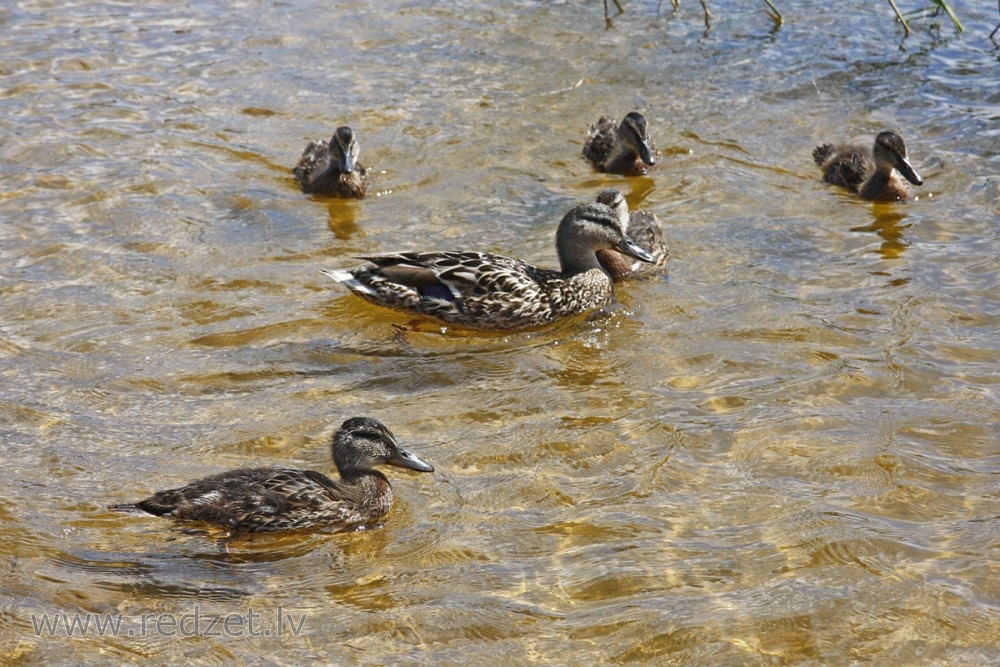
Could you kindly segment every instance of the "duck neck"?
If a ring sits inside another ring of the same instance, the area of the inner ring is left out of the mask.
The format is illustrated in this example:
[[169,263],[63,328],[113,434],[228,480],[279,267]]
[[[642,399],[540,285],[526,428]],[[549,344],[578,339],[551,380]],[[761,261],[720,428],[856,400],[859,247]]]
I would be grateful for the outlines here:
[[892,169],[879,165],[869,178],[860,189],[859,193],[862,198],[873,199],[883,197],[888,193],[890,183],[892,179]]
[[379,471],[371,469],[351,470],[346,474],[341,474],[341,489],[350,489],[350,494],[358,504],[379,510],[383,513],[387,512],[392,503],[393,498],[390,484],[386,476]]
[[637,152],[623,143],[619,142],[616,145],[610,156],[605,162],[605,169],[610,172],[614,173],[618,173],[624,170],[627,170],[634,166],[638,156]]
[[597,258],[595,250],[588,243],[577,240],[564,238],[559,240],[558,247],[558,254],[562,273],[569,275],[574,275],[594,269],[604,270]]
[[368,468],[354,468],[344,471],[340,471],[341,480],[346,484],[355,485],[366,484],[370,484],[379,480],[387,481],[387,477],[381,472],[377,470]]

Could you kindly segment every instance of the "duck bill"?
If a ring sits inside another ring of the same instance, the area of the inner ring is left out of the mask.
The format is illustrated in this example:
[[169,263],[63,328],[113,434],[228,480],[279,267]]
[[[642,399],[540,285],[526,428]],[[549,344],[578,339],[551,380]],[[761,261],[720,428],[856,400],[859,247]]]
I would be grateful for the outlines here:
[[393,465],[421,472],[433,472],[434,468],[431,464],[427,463],[408,451],[402,448],[397,448],[396,453],[389,459],[387,463]]
[[653,263],[655,260],[653,256],[641,247],[629,239],[625,238],[617,247],[618,250],[628,255],[647,263]]
[[648,140],[643,140],[638,143],[638,153],[641,160],[646,164],[653,167],[657,161],[653,155],[651,147]]
[[339,170],[344,173],[352,173],[355,167],[355,161],[349,150],[341,152],[339,163]]
[[898,171],[911,183],[919,186],[923,184],[923,180],[914,169],[907,159],[903,158],[897,166]]

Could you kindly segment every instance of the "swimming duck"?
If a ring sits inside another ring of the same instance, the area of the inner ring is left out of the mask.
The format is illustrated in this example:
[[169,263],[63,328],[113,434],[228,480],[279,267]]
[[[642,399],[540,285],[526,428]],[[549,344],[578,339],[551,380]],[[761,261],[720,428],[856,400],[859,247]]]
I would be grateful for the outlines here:
[[346,198],[363,198],[371,180],[367,169],[357,162],[359,150],[354,131],[349,126],[342,126],[337,129],[329,142],[322,140],[309,142],[293,172],[294,176],[304,193]]
[[380,464],[389,464],[424,472],[432,472],[435,468],[398,445],[390,430],[374,418],[354,417],[345,421],[333,437],[332,450],[335,465],[340,473],[340,479],[334,480],[316,471],[278,467],[237,469],[200,479],[182,487],[158,492],[138,503],[110,505],[108,509],[120,511],[141,511],[180,520],[201,521],[234,531],[255,532],[318,528],[344,530],[373,523],[389,512],[394,497],[386,476],[371,467]]
[[824,144],[814,149],[813,154],[816,163],[823,169],[825,182],[846,187],[865,199],[883,201],[906,200],[909,195],[909,189],[899,175],[915,185],[922,185],[923,181],[907,159],[906,147],[902,138],[893,132],[885,131],[878,134],[871,152],[862,146]]
[[373,264],[346,270],[330,270],[325,273],[371,303],[429,316],[450,323],[483,330],[522,330],[546,325],[602,307],[613,299],[613,286],[609,275],[597,260],[596,251],[615,248],[626,255],[645,261],[653,261],[653,256],[628,239],[616,213],[601,203],[577,205],[562,218],[555,236],[561,271],[538,268],[515,258],[477,252],[410,252],[358,257]]
[[602,172],[626,175],[639,175],[646,174],[649,167],[656,165],[659,152],[648,136],[646,119],[639,112],[630,112],[618,125],[611,117],[603,116],[590,127],[589,135],[583,149],[583,155],[589,160]]
[[613,210],[625,229],[629,238],[652,257],[653,262],[639,261],[612,249],[605,249],[597,251],[598,260],[615,283],[624,279],[647,276],[660,272],[666,264],[669,254],[658,218],[652,211],[640,210],[629,212],[627,203],[623,194],[618,189],[606,189],[597,195],[597,202],[606,205]]

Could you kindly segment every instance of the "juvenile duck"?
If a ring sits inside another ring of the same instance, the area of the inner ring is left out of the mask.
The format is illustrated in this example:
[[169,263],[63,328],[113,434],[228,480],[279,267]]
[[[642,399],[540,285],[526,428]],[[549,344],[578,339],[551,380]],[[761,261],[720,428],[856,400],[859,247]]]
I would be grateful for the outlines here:
[[614,211],[630,239],[652,257],[652,262],[639,261],[612,249],[597,250],[598,260],[611,277],[614,282],[619,282],[623,279],[645,277],[662,271],[669,257],[668,249],[663,239],[662,229],[658,218],[652,211],[640,210],[629,212],[627,203],[623,194],[617,189],[606,189],[597,195],[597,202],[606,205]]
[[894,201],[908,199],[909,189],[899,175],[915,185],[922,185],[923,181],[907,159],[906,147],[902,138],[893,132],[886,131],[877,135],[873,148],[870,152],[864,146],[823,144],[813,150],[814,161],[823,169],[825,182],[846,187],[865,199],[881,201]]
[[337,129],[329,142],[322,140],[310,142],[305,149],[293,173],[304,193],[346,198],[363,198],[370,183],[370,177],[367,169],[357,162],[359,150],[354,131],[349,126],[342,126]]
[[205,522],[234,531],[255,532],[318,528],[342,530],[373,523],[389,512],[393,501],[391,488],[385,475],[373,469],[375,465],[388,464],[431,473],[435,468],[399,446],[391,432],[376,419],[355,417],[345,421],[333,437],[332,450],[335,465],[340,473],[340,479],[334,480],[316,471],[278,467],[237,469],[200,479],[182,487],[158,492],[138,503],[110,505],[108,509],[122,511],[141,511],[174,519]]
[[359,257],[373,264],[346,270],[330,270],[325,273],[372,303],[415,313],[470,328],[488,330],[521,330],[543,326],[602,307],[613,299],[613,286],[608,274],[597,260],[596,251],[612,248],[643,261],[654,261],[650,254],[628,239],[616,214],[607,206],[595,203],[578,205],[564,216],[555,235],[561,271],[538,268],[515,258],[477,252],[411,252]]
[[611,117],[603,116],[590,127],[589,135],[583,149],[583,155],[594,164],[599,171],[625,175],[639,175],[646,174],[649,168],[655,165],[660,154],[648,136],[646,119],[639,112],[630,112],[618,125]]

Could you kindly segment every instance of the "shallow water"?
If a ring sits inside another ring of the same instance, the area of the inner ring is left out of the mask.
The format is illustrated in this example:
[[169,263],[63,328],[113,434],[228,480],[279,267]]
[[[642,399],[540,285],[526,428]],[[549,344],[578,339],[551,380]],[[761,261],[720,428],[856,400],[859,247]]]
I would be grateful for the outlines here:
[[[781,5],[788,22],[778,30],[756,3],[712,2],[708,29],[698,5],[629,1],[607,27],[601,3],[266,3],[104,3],[35,0],[0,8],[0,167],[2,171],[0,459],[7,471],[0,502],[2,662],[14,664],[220,663],[443,664],[994,664],[1000,660],[1000,598],[995,565],[1000,525],[998,354],[1000,325],[1000,87],[996,49],[986,38],[998,18],[989,3],[953,3],[968,32],[956,37],[945,18],[920,20],[907,40],[880,3],[850,15],[800,2]],[[492,250],[553,266],[552,234],[564,211],[610,185],[663,219],[672,254],[669,278],[622,285],[615,308],[575,327],[514,336],[394,332],[408,318],[366,304],[333,284],[318,269],[353,265],[353,254],[438,247]],[[103,508],[230,467],[258,461],[329,471],[329,429],[351,415],[374,415],[438,471],[431,476],[388,470],[398,501],[382,528],[343,535],[276,535],[236,538],[223,553],[212,536],[192,535],[153,517],[111,514]],[[809,152],[821,141],[869,141],[883,128],[899,128],[925,184],[905,206],[861,202],[821,182]],[[297,192],[289,174],[306,140],[327,136],[341,122],[353,125],[379,191],[360,203],[311,199]],[[578,155],[590,121],[633,109],[643,110],[665,158],[648,178],[596,175]],[[117,636],[35,630],[61,614],[92,622],[123,615]],[[210,618],[241,618],[209,629]]]

